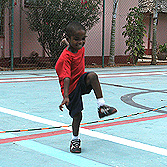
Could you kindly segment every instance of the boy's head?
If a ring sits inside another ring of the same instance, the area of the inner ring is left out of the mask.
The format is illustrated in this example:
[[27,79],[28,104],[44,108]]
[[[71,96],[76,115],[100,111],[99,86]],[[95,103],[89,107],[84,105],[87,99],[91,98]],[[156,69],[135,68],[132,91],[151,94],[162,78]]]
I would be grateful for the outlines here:
[[76,31],[81,30],[82,30],[86,31],[84,27],[85,26],[83,26],[79,23],[80,22],[74,21],[70,23],[69,23],[66,28],[66,32],[67,38],[72,38],[70,37],[74,35]]
[[84,46],[85,42],[86,35],[86,31],[84,27],[79,23],[75,21],[70,23],[69,23],[66,28],[66,31],[67,39],[69,43],[69,49],[70,51],[75,53]]

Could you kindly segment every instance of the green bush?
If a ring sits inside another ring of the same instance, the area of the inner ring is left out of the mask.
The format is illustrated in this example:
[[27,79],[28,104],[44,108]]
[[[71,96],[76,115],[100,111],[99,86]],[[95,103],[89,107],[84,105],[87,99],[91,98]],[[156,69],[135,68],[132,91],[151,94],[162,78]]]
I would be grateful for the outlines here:
[[56,61],[61,53],[65,46],[63,48],[61,45],[61,40],[65,37],[64,35],[65,29],[67,25],[70,22],[75,20],[79,22],[88,30],[89,30],[99,21],[101,12],[101,1],[99,0],[65,0],[36,0],[35,3],[30,4],[27,11],[26,12],[27,16],[27,20],[29,24],[29,28],[33,31],[37,32],[38,34],[38,40],[41,45],[44,49],[48,56],[54,58],[55,60]]
[[144,43],[143,38],[146,32],[145,27],[145,25],[143,23],[143,14],[141,13],[139,8],[135,7],[129,9],[130,13],[128,15],[126,19],[127,23],[126,24],[123,28],[125,28],[125,31],[121,34],[125,37],[127,37],[126,41],[126,46],[128,47],[125,52],[125,55],[128,51],[130,56],[132,59],[133,57],[133,64],[136,64],[138,59],[138,58],[143,57],[145,50],[143,44]]
[[167,43],[162,44],[164,45],[159,45],[159,52],[163,53],[167,52]]

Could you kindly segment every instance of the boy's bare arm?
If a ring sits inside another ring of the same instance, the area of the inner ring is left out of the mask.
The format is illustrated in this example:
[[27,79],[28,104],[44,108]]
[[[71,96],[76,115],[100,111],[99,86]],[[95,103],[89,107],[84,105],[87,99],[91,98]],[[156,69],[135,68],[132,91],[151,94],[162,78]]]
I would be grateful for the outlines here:
[[62,102],[59,107],[60,110],[63,111],[63,106],[64,104],[68,105],[69,103],[69,98],[68,93],[69,95],[69,90],[70,78],[65,78],[64,81],[64,98]]

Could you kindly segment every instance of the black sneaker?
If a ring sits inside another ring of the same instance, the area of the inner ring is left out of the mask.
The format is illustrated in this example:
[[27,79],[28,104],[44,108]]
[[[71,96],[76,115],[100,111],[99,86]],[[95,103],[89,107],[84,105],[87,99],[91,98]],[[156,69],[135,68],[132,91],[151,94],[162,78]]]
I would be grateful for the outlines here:
[[81,141],[80,139],[75,139],[77,140],[71,140],[70,148],[70,152],[75,153],[81,153],[81,149],[80,145]]
[[117,112],[117,110],[115,108],[105,105],[101,106],[98,108],[98,110],[99,118],[103,118],[103,117],[111,115]]

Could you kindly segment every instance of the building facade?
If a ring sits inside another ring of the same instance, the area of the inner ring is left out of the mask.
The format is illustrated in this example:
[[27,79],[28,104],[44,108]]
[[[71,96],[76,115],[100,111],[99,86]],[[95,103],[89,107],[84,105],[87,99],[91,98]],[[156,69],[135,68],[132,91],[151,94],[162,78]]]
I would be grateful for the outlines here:
[[[29,57],[35,52],[41,57],[47,57],[47,55],[37,40],[37,36],[38,36],[37,32],[34,32],[29,29],[29,27],[24,10],[27,10],[28,0],[24,1],[25,0],[15,0],[14,11],[14,45],[13,49],[14,53],[14,58],[18,58],[21,59],[25,57]],[[126,17],[128,13],[130,8],[140,5],[138,0],[119,0],[117,12],[116,22],[115,45],[115,56],[124,56],[126,48],[125,41],[124,37],[122,36],[123,28],[122,28],[126,23]],[[7,8],[1,11],[0,40],[0,47],[1,49],[0,54],[0,58],[10,58],[11,42],[11,32],[10,28],[11,22],[11,11]],[[88,36],[87,41],[85,46],[86,48],[86,56],[90,57],[97,56],[102,56],[102,24],[103,20],[101,15],[99,23],[94,26],[89,32],[87,32]],[[113,6],[113,2],[110,0],[105,0],[105,25],[104,30],[105,34],[104,39],[104,56],[109,56],[110,46],[111,26]],[[160,44],[167,42],[167,13],[161,11],[158,16],[157,35],[157,43]],[[150,15],[147,10],[147,12],[143,14],[145,15],[143,23],[145,23],[147,33],[144,38],[145,44],[145,49],[151,49],[151,44],[148,45],[148,34],[150,26]],[[149,40],[152,41],[152,34]],[[152,33],[152,26],[151,28],[151,35]]]

